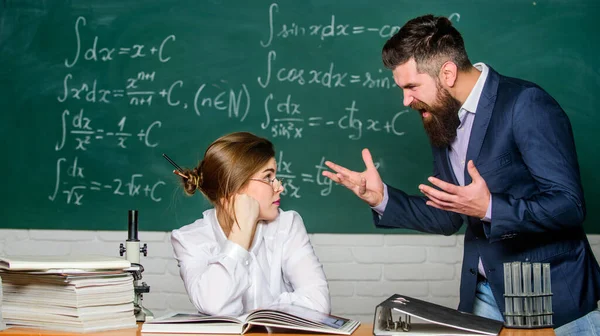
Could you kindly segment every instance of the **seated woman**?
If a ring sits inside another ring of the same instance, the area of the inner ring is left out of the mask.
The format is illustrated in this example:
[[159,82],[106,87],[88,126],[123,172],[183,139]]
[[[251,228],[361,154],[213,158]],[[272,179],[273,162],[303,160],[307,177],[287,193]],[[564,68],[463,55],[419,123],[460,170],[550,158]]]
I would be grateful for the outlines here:
[[280,195],[283,190],[282,182],[276,178],[277,168],[273,144],[268,140],[243,131],[223,136],[212,143],[206,151],[203,159],[196,168],[183,170],[180,174],[185,192],[190,195],[199,189],[215,208],[204,211],[203,217],[190,224],[172,232],[172,244],[186,290],[192,302],[200,312],[215,315],[242,315],[254,309],[267,307],[277,303],[299,305],[326,313],[330,313],[330,300],[328,286],[322,267],[312,248],[302,218],[294,211],[279,210]]

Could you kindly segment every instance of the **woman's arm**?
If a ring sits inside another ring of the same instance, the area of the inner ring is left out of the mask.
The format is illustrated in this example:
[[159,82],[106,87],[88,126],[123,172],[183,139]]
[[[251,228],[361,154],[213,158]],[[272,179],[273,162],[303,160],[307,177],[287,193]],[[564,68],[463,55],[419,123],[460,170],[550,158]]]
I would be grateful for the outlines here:
[[275,303],[290,304],[300,305],[309,308],[326,313],[330,313],[331,308],[328,284],[321,264],[315,254],[302,219],[297,212],[292,212],[292,221],[287,238],[283,245],[282,273],[285,279],[290,282],[294,290],[293,292],[287,292],[283,293],[276,299]]
[[190,300],[198,310],[204,313],[214,315],[232,315],[237,316],[243,314],[244,310],[242,299],[243,295],[249,286],[249,268],[247,262],[250,256],[247,250],[226,239],[221,246],[211,237],[196,231],[181,232],[177,230],[172,233],[171,239],[175,255],[179,265],[181,278],[182,278]]

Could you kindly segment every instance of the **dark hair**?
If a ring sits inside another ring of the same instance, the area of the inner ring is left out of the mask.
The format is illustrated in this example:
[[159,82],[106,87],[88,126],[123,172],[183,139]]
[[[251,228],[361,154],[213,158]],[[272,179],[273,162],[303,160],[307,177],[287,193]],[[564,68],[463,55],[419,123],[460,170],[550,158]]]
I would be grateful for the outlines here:
[[437,77],[442,65],[449,60],[456,64],[459,70],[466,71],[472,66],[465,49],[463,39],[460,33],[452,26],[452,22],[446,17],[436,17],[432,15],[425,15],[410,20],[393,36],[385,43],[382,52],[383,62],[386,68],[393,70],[398,66],[414,58],[419,72],[428,74],[433,77]]
[[[189,178],[181,178],[185,194],[192,195],[199,189],[221,214],[230,213],[223,206],[221,199],[232,200],[232,196],[245,186],[253,175],[261,168],[268,163],[270,159],[275,157],[275,152],[272,143],[268,140],[247,132],[236,132],[221,137],[214,141],[206,150],[203,158],[194,169],[185,169],[183,174]],[[225,218],[229,223],[220,223],[230,229],[234,218]]]

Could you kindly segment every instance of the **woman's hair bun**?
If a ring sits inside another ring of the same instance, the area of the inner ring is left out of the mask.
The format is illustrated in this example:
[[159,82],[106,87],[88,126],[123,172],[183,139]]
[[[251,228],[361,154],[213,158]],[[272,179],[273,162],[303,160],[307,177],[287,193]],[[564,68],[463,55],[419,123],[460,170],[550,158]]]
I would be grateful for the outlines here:
[[202,185],[202,173],[198,171],[197,167],[190,170],[184,171],[184,175],[188,177],[183,179],[184,189],[185,193],[189,195],[193,195],[196,190],[200,190]]

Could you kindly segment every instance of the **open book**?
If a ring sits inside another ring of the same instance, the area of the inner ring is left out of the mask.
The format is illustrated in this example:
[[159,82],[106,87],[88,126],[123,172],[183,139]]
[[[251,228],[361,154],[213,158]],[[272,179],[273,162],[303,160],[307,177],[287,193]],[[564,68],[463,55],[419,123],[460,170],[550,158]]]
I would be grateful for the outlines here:
[[254,326],[262,326],[268,329],[273,328],[291,329],[322,333],[349,335],[359,326],[360,322],[319,312],[299,306],[287,305],[279,305],[264,309],[258,309],[240,317],[220,316],[211,316],[198,313],[194,314],[177,313],[145,322],[142,327],[142,334],[146,335],[156,333],[201,334],[205,333],[216,334],[244,334]]
[[503,322],[478,316],[406,296],[394,294],[376,307],[373,328],[373,335],[377,336],[420,335],[498,335],[503,326]]

